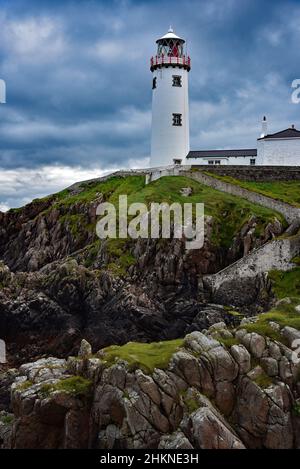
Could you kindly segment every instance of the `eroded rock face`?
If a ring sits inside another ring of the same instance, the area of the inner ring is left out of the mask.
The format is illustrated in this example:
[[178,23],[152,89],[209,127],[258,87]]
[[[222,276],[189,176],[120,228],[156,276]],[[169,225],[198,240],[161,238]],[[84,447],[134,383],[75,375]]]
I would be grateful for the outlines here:
[[161,285],[158,292],[156,283],[148,285],[149,277],[142,284],[137,280],[132,284],[130,280],[117,277],[106,271],[92,270],[85,268],[73,258],[63,262],[54,263],[44,267],[41,271],[32,273],[12,273],[7,267],[0,264],[0,276],[3,272],[3,287],[0,291],[0,322],[1,338],[6,340],[9,354],[17,364],[46,355],[56,355],[62,357],[75,353],[80,345],[80,338],[84,337],[97,349],[113,344],[123,344],[129,341],[148,341],[165,340],[181,337],[192,331],[206,329],[215,323],[222,322],[234,325],[236,321],[223,306],[212,304],[200,298],[196,290],[192,291],[190,285],[185,289],[181,283],[176,286]]
[[195,449],[243,449],[245,448],[242,442],[234,433],[230,426],[224,422],[222,416],[213,409],[212,406],[204,406],[194,413],[181,424],[192,441]]
[[[203,249],[186,251],[184,239],[163,240],[139,239],[125,247],[131,265],[120,271],[108,268],[117,259],[106,240],[100,243],[96,235],[96,209],[99,203],[104,201],[108,194],[95,193],[91,199],[79,196],[89,187],[79,184],[70,191],[71,202],[60,203],[60,196],[53,196],[34,202],[19,210],[0,213],[1,234],[0,239],[0,323],[1,337],[6,340],[9,354],[17,364],[51,354],[63,357],[76,351],[82,337],[86,337],[95,349],[113,344],[122,344],[131,340],[150,341],[181,337],[190,332],[207,328],[216,322],[231,320],[222,306],[211,304],[215,302],[225,304],[228,292],[219,298],[214,298],[203,282],[203,275],[215,273],[283,231],[278,219],[266,225],[264,232],[259,237],[256,231],[257,219],[252,216],[237,230],[227,248],[217,245],[213,239],[217,221],[211,216],[205,216],[205,237]],[[271,294],[260,295],[265,286],[259,279],[242,287],[243,291],[235,293],[241,300],[241,308],[245,304],[245,315],[255,314],[259,304],[268,304]],[[187,188],[183,191],[188,195],[191,191]]]
[[[211,327],[205,334],[196,331],[186,336],[183,345],[172,357],[167,368],[155,370],[148,374],[137,366],[131,369],[125,361],[120,360],[109,366],[105,362],[105,352],[100,352],[96,356],[89,356],[90,346],[84,341],[84,356],[66,360],[51,358],[24,365],[18,370],[12,388],[12,408],[15,415],[0,419],[0,438],[3,448],[96,448],[104,449],[133,448],[191,449],[294,448],[299,447],[299,418],[294,411],[299,402],[299,366],[291,361],[291,350],[284,345],[258,335],[246,337],[247,333],[240,334],[248,348],[241,344],[226,346],[216,338],[216,333],[226,337],[226,324]],[[292,376],[281,376],[279,366],[275,371],[273,356],[277,354],[279,361],[286,358]],[[262,358],[252,349],[253,341],[264,344]]]
[[[263,234],[258,238],[256,232],[257,220],[253,216],[235,232],[230,247],[221,247],[212,242],[216,221],[210,216],[205,217],[206,233],[203,249],[186,252],[184,240],[161,242],[154,240],[140,240],[126,248],[133,260],[130,266],[121,272],[108,268],[115,258],[106,241],[95,245],[96,238],[95,229],[85,229],[95,225],[97,204],[105,200],[103,194],[97,193],[92,201],[83,200],[60,206],[55,196],[30,204],[20,211],[1,213],[0,266],[0,335],[7,343],[9,360],[16,366],[31,361],[16,370],[0,370],[0,446],[14,448],[209,448],[280,447],[284,432],[290,432],[284,447],[299,446],[299,422],[292,409],[299,395],[298,370],[292,362],[290,349],[256,334],[232,330],[239,322],[222,304],[239,305],[245,316],[251,316],[271,300],[270,286],[263,277],[242,281],[236,289],[233,284],[225,285],[219,297],[207,288],[202,276],[216,272],[282,232],[283,228],[278,220],[266,226]],[[151,375],[138,367],[133,370],[121,361],[108,367],[99,357],[92,356],[91,352],[112,344],[123,344],[129,341],[149,342],[186,336],[184,346],[174,354],[167,368],[156,368]],[[262,385],[264,374],[271,380],[265,389]],[[77,184],[71,195],[78,195],[83,189]],[[237,339],[239,344],[226,346],[226,341]],[[290,340],[295,332],[286,329],[286,338]],[[77,353],[80,348],[79,357],[65,360],[68,355]],[[74,227],[72,220],[79,217],[81,222]],[[36,359],[54,355],[59,358]]]

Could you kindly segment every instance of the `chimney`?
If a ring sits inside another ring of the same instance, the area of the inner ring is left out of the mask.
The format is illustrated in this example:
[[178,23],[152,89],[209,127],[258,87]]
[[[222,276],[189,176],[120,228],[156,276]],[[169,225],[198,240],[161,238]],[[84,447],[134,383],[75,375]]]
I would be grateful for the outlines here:
[[261,138],[264,138],[267,134],[267,120],[266,116],[264,116],[262,122],[262,129]]

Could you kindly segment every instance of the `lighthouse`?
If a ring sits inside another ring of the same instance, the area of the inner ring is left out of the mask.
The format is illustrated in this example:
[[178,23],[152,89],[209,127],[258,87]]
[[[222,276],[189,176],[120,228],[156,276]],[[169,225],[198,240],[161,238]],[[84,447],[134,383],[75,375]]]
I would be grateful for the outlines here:
[[152,126],[151,149],[151,167],[170,165],[184,163],[190,149],[189,138],[189,109],[188,86],[188,75],[191,68],[191,64],[190,57],[186,54],[185,40],[175,34],[171,27],[167,34],[156,41],[157,45],[157,50],[156,55],[152,57],[150,67],[152,74]]

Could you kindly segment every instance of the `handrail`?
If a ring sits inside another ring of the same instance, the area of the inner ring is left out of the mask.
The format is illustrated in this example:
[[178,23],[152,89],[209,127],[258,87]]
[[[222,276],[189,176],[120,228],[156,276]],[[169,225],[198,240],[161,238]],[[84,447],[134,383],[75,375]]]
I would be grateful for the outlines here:
[[183,55],[183,57],[167,56],[161,55],[163,56],[156,56],[158,55],[151,57],[150,64],[151,64],[151,68],[164,65],[183,65],[183,66],[188,68],[189,70],[191,67],[191,60],[189,56],[187,56]]

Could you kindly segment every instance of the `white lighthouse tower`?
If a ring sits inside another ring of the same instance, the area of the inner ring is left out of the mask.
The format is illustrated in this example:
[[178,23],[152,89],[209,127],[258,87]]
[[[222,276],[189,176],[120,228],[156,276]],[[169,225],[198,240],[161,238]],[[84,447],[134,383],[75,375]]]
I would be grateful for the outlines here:
[[177,36],[174,32],[171,27],[167,34],[156,41],[157,45],[157,55],[151,58],[151,70],[153,74],[152,125],[151,152],[151,167],[170,165],[181,162],[184,163],[190,149],[189,138],[189,110],[188,87],[188,74],[191,68],[191,62],[185,51],[185,40]]

